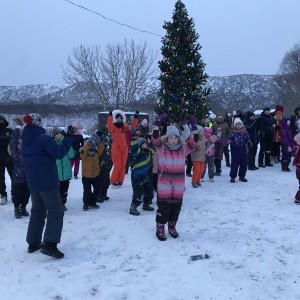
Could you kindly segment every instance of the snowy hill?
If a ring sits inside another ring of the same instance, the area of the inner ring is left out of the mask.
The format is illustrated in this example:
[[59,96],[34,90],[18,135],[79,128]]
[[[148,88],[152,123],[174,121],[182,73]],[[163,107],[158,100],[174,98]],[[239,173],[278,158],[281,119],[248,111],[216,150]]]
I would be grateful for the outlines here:
[[[275,85],[273,76],[253,75],[235,75],[231,76],[213,76],[208,79],[208,86],[212,88],[213,93],[210,97],[212,110],[218,113],[225,109],[240,109],[242,110],[253,109],[251,110],[260,109],[265,105],[271,105],[276,103]],[[26,86],[12,87],[0,86],[0,103],[3,105],[12,105],[21,102],[25,104],[46,104],[50,105],[57,104],[68,106],[89,105],[94,105],[95,101],[89,98],[88,96],[84,97],[72,86],[31,85]]]
[[[141,210],[141,215],[137,217],[128,214],[132,195],[130,175],[126,175],[124,186],[114,189],[110,187],[108,194],[112,199],[101,204],[99,210],[82,211],[82,180],[71,180],[61,244],[58,248],[66,254],[64,259],[56,260],[38,253],[28,254],[25,239],[29,218],[14,219],[12,201],[5,206],[0,206],[1,230],[0,241],[0,272],[1,280],[0,291],[2,299],[11,300],[35,299],[78,300],[92,299],[115,300],[134,300],[138,299],[151,300],[189,300],[193,299],[214,300],[291,300],[300,299],[300,268],[299,229],[300,207],[294,204],[294,196],[298,188],[294,166],[291,173],[284,173],[277,164],[274,168],[261,169],[247,173],[248,182],[229,183],[229,168],[223,167],[222,176],[215,178],[215,182],[209,182],[206,176],[201,188],[193,189],[190,180],[186,177],[186,189],[181,213],[177,227],[180,235],[178,239],[169,238],[164,242],[158,241],[155,235],[155,212],[146,212]],[[190,255],[209,253],[211,259],[189,262]],[[11,183],[7,180],[9,191]]]

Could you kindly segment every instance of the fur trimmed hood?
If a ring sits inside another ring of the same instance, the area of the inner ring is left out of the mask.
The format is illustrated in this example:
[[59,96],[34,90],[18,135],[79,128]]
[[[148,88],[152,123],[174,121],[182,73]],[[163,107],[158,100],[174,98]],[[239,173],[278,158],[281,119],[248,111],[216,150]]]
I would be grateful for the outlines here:
[[117,123],[117,116],[118,114],[121,115],[123,124],[126,124],[126,116],[124,112],[120,110],[113,110],[112,113],[113,119],[113,123]]

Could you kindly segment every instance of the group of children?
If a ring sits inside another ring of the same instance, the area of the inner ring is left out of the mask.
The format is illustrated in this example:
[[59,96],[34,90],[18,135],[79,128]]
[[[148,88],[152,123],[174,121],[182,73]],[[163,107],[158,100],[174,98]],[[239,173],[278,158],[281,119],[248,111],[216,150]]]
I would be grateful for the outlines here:
[[[109,185],[117,186],[122,185],[125,175],[128,152],[130,156],[131,180],[133,193],[129,211],[131,215],[137,216],[141,214],[137,208],[142,204],[142,210],[151,211],[155,209],[151,206],[155,190],[157,194],[156,235],[159,240],[163,241],[167,239],[165,231],[165,224],[168,224],[168,232],[174,238],[178,237],[176,226],[181,209],[185,185],[185,168],[187,155],[191,154],[191,159],[193,166],[193,174],[190,182],[194,188],[200,187],[207,168],[209,180],[214,181],[215,147],[222,138],[222,129],[218,127],[215,135],[210,127],[204,127],[197,125],[193,116],[190,119],[189,124],[184,124],[181,128],[175,124],[171,124],[164,129],[162,125],[163,120],[167,118],[166,114],[161,115],[155,120],[151,137],[151,142],[142,136],[138,135],[138,110],[132,120],[131,125],[126,124],[126,116],[121,110],[110,111],[106,127],[100,131],[96,131],[79,149],[79,153],[82,164],[83,204],[83,211],[90,208],[99,209],[97,202],[102,202],[109,199],[107,192]],[[231,129],[226,137],[226,145],[230,145],[231,151],[231,159],[230,182],[234,183],[237,175],[242,182],[247,182],[246,175],[248,164],[248,152],[253,145],[249,134],[240,118],[235,118]],[[66,205],[70,180],[72,176],[72,161],[76,154],[72,146],[66,156],[56,160],[57,169],[60,183],[60,192],[63,208],[67,210]],[[292,150],[290,146],[286,149],[290,154],[294,150],[295,157],[294,164],[297,169],[296,174],[299,181],[299,190],[296,195],[295,202],[300,204],[300,133],[294,137],[297,144]],[[14,188],[18,182],[13,179],[13,191],[23,191],[24,201],[17,204],[18,211],[14,216],[28,215],[26,208],[29,197],[29,190],[25,186]],[[10,147],[19,151],[14,151],[12,155],[15,161],[20,153],[21,126],[17,126],[11,138]],[[51,134],[57,144],[61,144],[64,138],[64,131],[56,127]],[[129,153],[125,134],[129,131],[132,132],[130,152]],[[18,164],[16,160],[15,165],[18,170]],[[16,178],[23,174],[15,174]]]

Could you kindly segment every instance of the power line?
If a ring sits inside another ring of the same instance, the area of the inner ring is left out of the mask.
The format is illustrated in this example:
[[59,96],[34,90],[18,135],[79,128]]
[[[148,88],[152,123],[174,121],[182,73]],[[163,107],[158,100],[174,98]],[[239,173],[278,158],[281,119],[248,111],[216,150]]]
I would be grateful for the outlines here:
[[148,31],[142,30],[126,24],[125,23],[121,23],[112,19],[108,18],[101,14],[97,12],[91,10],[83,6],[76,4],[71,1],[67,0],[64,0],[67,2],[73,5],[86,10],[90,12],[100,16],[105,19],[111,22],[113,22],[119,25],[125,26],[131,29],[145,33],[151,34],[154,35],[161,37],[163,37],[162,36],[156,33],[155,33]]

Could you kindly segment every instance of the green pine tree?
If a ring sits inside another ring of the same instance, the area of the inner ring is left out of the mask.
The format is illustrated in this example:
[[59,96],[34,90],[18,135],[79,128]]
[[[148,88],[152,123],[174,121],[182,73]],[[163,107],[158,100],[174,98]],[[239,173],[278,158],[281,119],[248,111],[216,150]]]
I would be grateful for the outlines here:
[[207,97],[210,93],[210,89],[205,87],[208,76],[205,72],[205,65],[199,52],[202,47],[197,41],[199,36],[194,29],[195,25],[193,19],[188,17],[188,13],[183,3],[179,0],[175,3],[175,9],[173,13],[172,22],[165,22],[163,27],[168,32],[162,39],[163,44],[161,48],[163,59],[158,62],[161,73],[159,77],[161,84],[158,94],[158,100],[154,110],[159,115],[165,112],[169,115],[169,120],[179,123],[193,115],[197,118],[198,122],[208,116],[210,107]]

